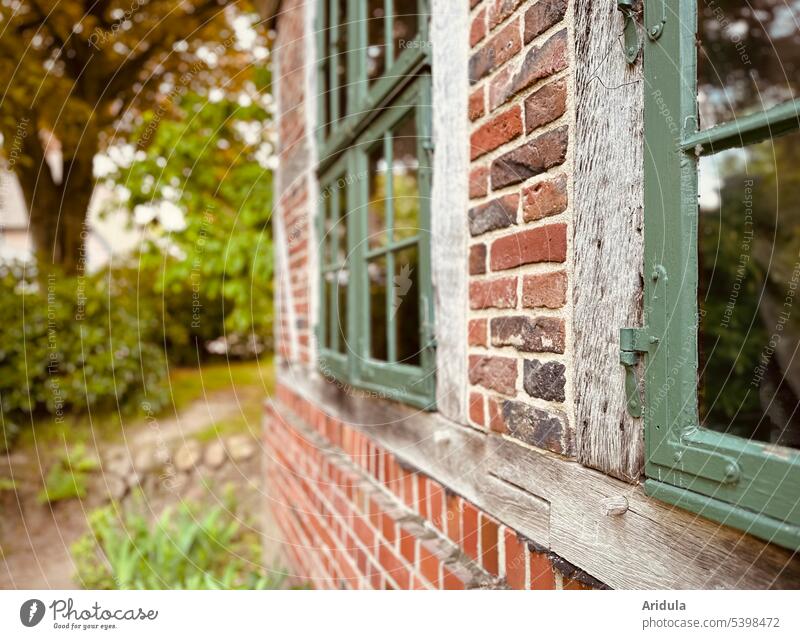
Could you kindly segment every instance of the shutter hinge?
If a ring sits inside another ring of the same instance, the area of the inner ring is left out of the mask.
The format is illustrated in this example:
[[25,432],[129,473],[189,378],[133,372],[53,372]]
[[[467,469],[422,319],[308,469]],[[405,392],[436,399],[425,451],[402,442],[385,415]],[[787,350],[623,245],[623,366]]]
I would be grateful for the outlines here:
[[620,362],[625,368],[625,386],[627,409],[631,416],[637,418],[642,417],[642,401],[639,381],[636,371],[636,367],[641,353],[648,352],[652,344],[657,343],[657,339],[649,336],[647,327],[640,328],[620,328]]
[[639,30],[635,18],[632,0],[617,0],[617,8],[623,15],[624,25],[623,29],[624,49],[625,60],[630,64],[634,63],[641,48],[641,40],[639,34]]
[[674,471],[678,471],[685,474],[726,484],[737,482],[741,475],[741,469],[736,459],[727,455],[703,448],[691,441],[691,434],[672,445],[671,458],[657,462],[660,466],[664,466]]

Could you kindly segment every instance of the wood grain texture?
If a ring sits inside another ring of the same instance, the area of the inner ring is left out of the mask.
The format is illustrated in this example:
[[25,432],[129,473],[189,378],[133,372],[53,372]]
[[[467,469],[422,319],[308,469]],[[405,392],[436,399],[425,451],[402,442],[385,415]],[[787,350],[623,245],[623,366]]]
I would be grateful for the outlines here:
[[619,363],[618,328],[639,325],[641,317],[643,246],[642,221],[643,197],[643,91],[641,58],[632,66],[624,60],[621,35],[624,21],[614,2],[606,0],[579,0],[576,4],[575,90],[577,126],[574,207],[574,271],[573,286],[575,362],[574,380],[578,459],[581,463],[627,481],[637,481],[643,470],[643,441],[642,422],[627,415],[623,368]]
[[[304,370],[293,373],[283,367],[278,377],[287,381],[291,387],[327,413],[351,425],[397,456],[402,462],[419,469],[507,525],[613,588],[768,588],[800,586],[800,560],[784,549],[772,546],[750,536],[648,498],[640,486],[630,485],[555,455],[526,448],[513,441],[456,424],[437,414],[423,413],[395,403],[351,395]],[[605,499],[624,495],[628,502],[628,511],[615,516],[605,515]],[[290,414],[286,408],[279,405],[278,410]]]
[[469,163],[468,101],[468,70],[469,9],[466,2],[433,2],[431,19],[431,40],[437,43],[432,52],[432,103],[434,148],[431,219],[432,278],[434,294],[435,333],[437,341],[436,364],[437,386],[436,395],[437,409],[447,417],[460,423],[466,423],[467,405],[467,300],[468,230],[467,226]]

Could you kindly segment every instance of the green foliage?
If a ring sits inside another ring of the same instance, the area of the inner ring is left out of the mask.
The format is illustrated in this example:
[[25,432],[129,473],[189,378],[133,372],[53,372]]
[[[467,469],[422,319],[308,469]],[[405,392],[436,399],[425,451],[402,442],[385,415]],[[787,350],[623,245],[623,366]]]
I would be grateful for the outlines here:
[[154,413],[165,404],[167,390],[162,383],[167,370],[162,349],[157,340],[158,319],[154,308],[139,304],[124,273],[105,272],[83,278],[65,277],[55,270],[41,275],[38,282],[28,279],[22,266],[0,265],[0,380],[0,403],[4,438],[0,438],[0,449],[11,444],[21,425],[34,416],[51,415],[56,422],[64,421],[69,414],[111,409],[134,410],[146,400]]
[[120,513],[114,506],[108,506],[94,511],[89,518],[91,531],[73,545],[72,551],[77,567],[76,579],[87,589],[275,589],[281,587],[282,578],[265,573],[259,564],[260,555],[259,538],[240,522],[230,504],[211,508],[184,503],[175,508],[166,508],[156,522],[149,520],[141,503]]
[[86,497],[88,484],[88,475],[99,467],[96,459],[88,454],[83,444],[78,444],[63,454],[50,469],[45,479],[45,484],[38,496],[39,503],[52,503],[69,499]]
[[[137,223],[147,229],[138,267],[147,274],[164,303],[166,338],[173,362],[187,363],[198,360],[197,344],[203,356],[203,345],[224,335],[231,346],[258,352],[269,342],[272,332],[272,244],[270,220],[272,193],[272,177],[264,156],[271,153],[268,113],[264,106],[252,101],[247,107],[226,99],[215,102],[191,93],[180,100],[181,118],[162,122],[144,150],[128,168],[121,170],[112,178],[130,192],[129,203]],[[183,214],[183,220],[166,220],[159,213],[165,206],[174,212],[176,206]],[[142,127],[146,131],[158,114],[146,113]]]

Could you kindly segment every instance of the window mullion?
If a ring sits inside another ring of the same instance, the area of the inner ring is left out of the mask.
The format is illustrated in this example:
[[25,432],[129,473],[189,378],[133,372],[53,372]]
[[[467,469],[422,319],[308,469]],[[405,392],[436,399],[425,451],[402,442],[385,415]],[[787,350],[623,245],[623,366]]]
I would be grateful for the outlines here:
[[384,36],[385,58],[385,67],[387,71],[392,68],[394,61],[393,31],[394,13],[394,4],[393,0],[385,0],[384,5]]

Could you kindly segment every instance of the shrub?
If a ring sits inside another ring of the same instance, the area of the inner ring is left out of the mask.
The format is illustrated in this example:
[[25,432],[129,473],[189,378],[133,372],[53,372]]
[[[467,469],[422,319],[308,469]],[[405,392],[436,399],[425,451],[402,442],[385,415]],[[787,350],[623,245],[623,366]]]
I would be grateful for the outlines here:
[[233,508],[218,506],[211,509],[183,502],[180,506],[165,509],[156,522],[150,522],[142,505],[140,501],[120,513],[113,505],[92,512],[89,518],[91,531],[73,545],[72,550],[77,569],[76,579],[86,589],[275,589],[281,587],[282,577],[269,576],[259,567],[260,549],[258,535],[248,532],[236,516]]
[[155,310],[148,305],[140,305],[127,280],[111,270],[80,278],[63,276],[55,270],[30,278],[21,264],[2,264],[0,268],[0,384],[0,414],[2,421],[1,449],[10,444],[23,421],[30,415],[48,414],[61,421],[68,413],[78,413],[97,408],[129,411],[138,407],[145,398],[154,412],[166,402],[166,390],[162,382],[166,373],[166,364],[162,349],[157,340],[158,319]]

